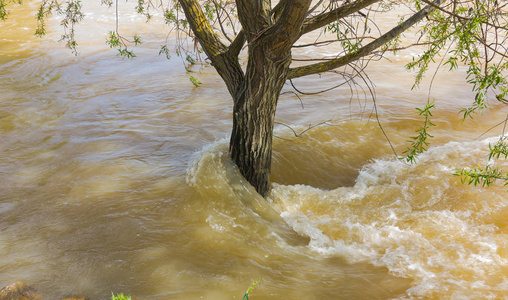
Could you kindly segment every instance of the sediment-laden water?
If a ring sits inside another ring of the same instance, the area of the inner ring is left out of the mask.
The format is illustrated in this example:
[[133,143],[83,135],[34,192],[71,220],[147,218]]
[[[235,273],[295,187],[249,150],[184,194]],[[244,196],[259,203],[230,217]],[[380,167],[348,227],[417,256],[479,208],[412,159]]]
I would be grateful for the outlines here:
[[[232,105],[224,85],[210,66],[196,65],[189,74],[176,54],[170,61],[158,55],[158,47],[166,41],[168,29],[156,22],[148,23],[127,9],[121,16],[125,34],[139,34],[145,42],[136,48],[135,60],[120,59],[104,43],[108,30],[114,29],[114,12],[85,3],[86,21],[78,30],[79,56],[75,56],[58,41],[60,33],[56,24],[45,39],[34,38],[33,3],[13,8],[9,21],[0,23],[0,287],[20,280],[38,289],[48,300],[78,294],[93,299],[108,299],[112,292],[124,292],[140,299],[240,299],[253,281],[263,278],[250,295],[251,299],[502,299],[508,297],[508,188],[499,185],[487,188],[464,185],[452,174],[455,168],[485,163],[489,143],[494,143],[504,128],[491,128],[506,118],[508,108],[496,101],[482,114],[463,123],[458,111],[475,98],[462,73],[439,73],[430,92],[427,80],[418,91],[410,91],[414,77],[402,67],[415,53],[403,53],[370,64],[368,73],[375,86],[375,99],[382,126],[399,156],[407,146],[406,141],[423,122],[413,107],[423,107],[428,99],[435,100],[431,147],[413,166],[396,159],[373,114],[373,102],[366,88],[353,95],[347,86],[322,94],[301,96],[301,101],[291,93],[282,94],[278,110],[273,159],[272,190],[267,200],[260,198],[238,173],[227,155]],[[317,76],[294,82],[309,93],[339,83],[340,77]],[[289,125],[298,133],[327,120],[331,125],[316,126],[298,138],[283,123]],[[192,74],[203,83],[197,88],[188,80]],[[174,36],[169,36],[168,45],[174,45]]]

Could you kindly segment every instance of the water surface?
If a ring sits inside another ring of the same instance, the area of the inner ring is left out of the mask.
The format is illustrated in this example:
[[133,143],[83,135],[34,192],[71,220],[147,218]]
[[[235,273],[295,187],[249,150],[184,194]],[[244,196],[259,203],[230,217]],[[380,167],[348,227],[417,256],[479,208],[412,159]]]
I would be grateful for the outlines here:
[[[373,114],[373,102],[366,87],[353,95],[347,86],[326,93],[301,96],[301,101],[291,93],[282,94],[276,119],[300,133],[310,125],[330,120],[333,126],[317,126],[298,138],[282,123],[275,130],[272,189],[267,201],[259,197],[238,173],[227,155],[232,105],[225,87],[211,67],[197,64],[189,74],[176,54],[170,61],[158,55],[158,47],[165,42],[168,30],[156,21],[148,24],[129,10],[122,13],[121,21],[130,24],[123,33],[141,35],[145,43],[135,49],[138,57],[132,61],[119,58],[103,44],[108,30],[114,29],[114,15],[97,4],[87,6],[86,21],[78,31],[79,56],[75,56],[58,41],[60,33],[55,23],[46,39],[34,38],[33,3],[13,8],[9,21],[0,23],[0,237],[0,287],[21,280],[34,287],[50,300],[76,293],[92,299],[108,299],[112,291],[127,293],[139,299],[240,299],[253,281],[263,278],[250,297],[254,299],[496,299],[508,296],[508,195],[505,186],[485,188],[464,185],[451,175],[456,167],[485,163],[489,142],[494,143],[503,130],[500,126],[480,136],[506,117],[508,108],[494,101],[484,113],[465,123],[457,112],[475,98],[461,72],[440,74],[429,94],[427,80],[418,91],[410,91],[414,77],[402,68],[415,52],[390,55],[390,59],[371,63],[367,72],[375,85],[375,100],[383,127],[399,155],[407,146],[406,141],[423,122],[413,107],[423,107],[429,98],[436,101],[432,145],[415,166],[397,161]],[[312,92],[337,84],[342,78],[325,75],[294,81],[301,90]],[[189,80],[191,74],[204,83],[196,89]],[[168,45],[175,45],[174,37],[169,35]]]

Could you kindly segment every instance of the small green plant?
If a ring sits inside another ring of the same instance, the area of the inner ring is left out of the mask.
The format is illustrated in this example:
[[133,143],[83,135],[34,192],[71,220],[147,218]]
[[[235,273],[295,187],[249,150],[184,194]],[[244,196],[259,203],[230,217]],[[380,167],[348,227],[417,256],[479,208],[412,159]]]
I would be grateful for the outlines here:
[[167,59],[169,60],[171,57],[170,51],[169,50],[166,45],[162,45],[160,49],[159,54],[160,55],[164,54]]
[[201,84],[200,80],[193,76],[190,76],[189,80],[190,80],[195,87],[197,87]]
[[492,185],[496,180],[501,180],[505,182],[504,184],[508,186],[508,174],[503,174],[502,170],[495,168],[490,165],[486,165],[485,167],[478,165],[476,169],[471,169],[465,168],[456,170],[453,175],[461,178],[461,182],[464,183],[472,184],[475,186],[480,185],[484,187]]
[[262,281],[263,277],[261,276],[259,279],[254,281],[250,287],[249,287],[245,293],[243,298],[241,299],[244,300],[249,300],[249,294],[253,291],[257,284],[258,284]]
[[467,168],[457,169],[452,175],[460,177],[462,183],[474,184],[475,186],[480,185],[484,187],[492,185],[495,181],[500,180],[504,182],[504,185],[508,185],[508,174],[499,169],[494,166],[495,161],[501,158],[508,159],[508,146],[506,143],[507,138],[502,136],[495,145],[489,144],[489,152],[488,157],[489,163],[484,166],[477,165],[477,167],[473,169]]
[[118,54],[117,55],[131,59],[135,57],[137,57],[136,56],[133,51],[129,50],[127,46],[127,43],[132,43],[136,46],[142,43],[140,39],[137,35],[134,35],[133,40],[134,41],[129,41],[125,38],[118,34],[118,32],[112,31],[110,31],[109,34],[108,38],[106,40],[106,44],[111,48],[117,48],[118,52]]
[[430,121],[430,117],[432,117],[431,109],[435,108],[434,107],[434,102],[428,102],[426,107],[422,109],[416,108],[420,116],[425,116],[424,125],[416,131],[419,134],[410,138],[412,139],[407,141],[411,143],[411,145],[407,150],[402,153],[407,156],[401,157],[401,160],[404,160],[409,163],[415,163],[418,155],[424,152],[429,145],[428,138],[434,137],[428,133],[428,129],[433,126],[436,126]]
[[113,292],[112,295],[111,300],[132,300],[130,295],[125,295],[122,293],[118,293],[115,297],[115,295]]

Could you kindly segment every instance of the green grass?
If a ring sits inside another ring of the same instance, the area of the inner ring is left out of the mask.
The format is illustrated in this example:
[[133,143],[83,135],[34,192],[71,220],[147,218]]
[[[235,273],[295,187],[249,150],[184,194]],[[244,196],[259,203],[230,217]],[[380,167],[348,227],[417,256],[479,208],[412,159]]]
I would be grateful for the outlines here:
[[115,296],[115,295],[113,292],[112,295],[111,300],[132,300],[130,295],[125,295],[122,293],[120,293]]

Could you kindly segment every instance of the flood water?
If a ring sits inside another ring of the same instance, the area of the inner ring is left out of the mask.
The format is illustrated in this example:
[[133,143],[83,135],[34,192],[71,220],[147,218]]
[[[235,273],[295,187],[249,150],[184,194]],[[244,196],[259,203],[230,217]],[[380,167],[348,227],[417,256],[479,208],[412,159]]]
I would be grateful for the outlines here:
[[[470,87],[464,84],[464,72],[439,73],[429,94],[429,79],[416,91],[410,91],[414,76],[402,67],[415,53],[409,51],[369,64],[368,74],[375,85],[375,99],[382,126],[399,155],[408,147],[406,141],[423,122],[414,108],[424,106],[428,98],[436,100],[430,149],[414,166],[397,161],[373,114],[373,102],[367,92],[352,93],[347,85],[326,93],[296,97],[288,92],[281,96],[276,119],[300,133],[310,125],[330,120],[331,125],[316,126],[298,138],[283,124],[276,125],[273,156],[272,191],[265,201],[236,172],[227,154],[228,138],[231,128],[232,103],[226,89],[212,67],[197,64],[187,73],[180,57],[174,55],[170,61],[157,53],[166,40],[172,50],[176,39],[157,20],[147,24],[128,7],[122,14],[123,34],[139,34],[145,43],[134,49],[137,55],[133,61],[119,58],[104,44],[108,30],[114,29],[114,13],[96,4],[85,3],[86,20],[78,30],[79,56],[75,56],[58,41],[60,33],[56,20],[50,27],[49,35],[42,39],[34,37],[34,2],[20,7],[13,6],[9,20],[0,24],[0,287],[20,280],[36,288],[48,300],[76,294],[93,299],[110,299],[111,292],[131,294],[137,299],[241,299],[250,284],[263,277],[249,297],[255,299],[508,299],[508,188],[498,185],[487,188],[467,186],[451,175],[455,168],[485,163],[489,143],[495,142],[503,130],[502,126],[489,130],[507,117],[508,107],[493,101],[485,112],[463,123],[458,111],[475,99]],[[323,75],[294,81],[302,91],[313,92],[340,83],[341,77]],[[188,80],[192,74],[203,83],[197,88]]]

